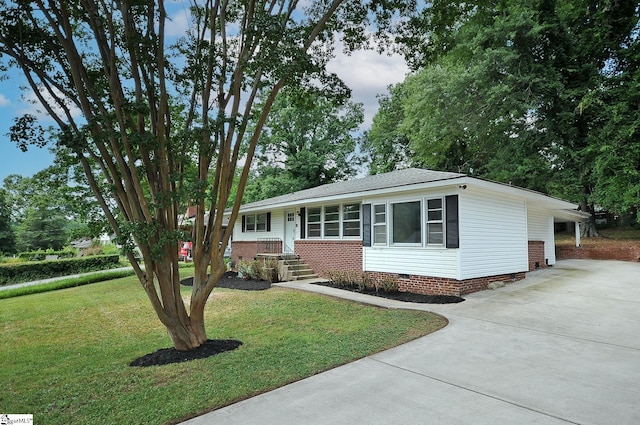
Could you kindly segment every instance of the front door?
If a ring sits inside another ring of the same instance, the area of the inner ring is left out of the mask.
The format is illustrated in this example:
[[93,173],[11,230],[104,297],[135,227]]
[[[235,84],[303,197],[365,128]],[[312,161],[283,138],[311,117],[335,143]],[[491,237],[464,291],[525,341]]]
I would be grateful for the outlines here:
[[285,232],[283,251],[285,253],[294,253],[295,226],[296,225],[295,218],[295,211],[285,211]]

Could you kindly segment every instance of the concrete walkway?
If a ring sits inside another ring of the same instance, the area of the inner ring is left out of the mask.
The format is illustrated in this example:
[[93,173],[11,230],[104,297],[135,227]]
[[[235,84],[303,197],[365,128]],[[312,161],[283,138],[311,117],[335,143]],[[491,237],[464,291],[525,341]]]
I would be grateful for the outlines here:
[[467,296],[464,303],[445,305],[410,305],[302,283],[288,283],[283,285],[350,298],[394,308],[407,307],[438,312],[450,319],[450,324],[440,331],[409,343],[212,412],[184,423],[190,425],[213,424],[219,425],[380,424],[604,424],[640,424],[640,264],[608,261],[564,260],[551,268],[529,273],[527,279],[493,291],[485,291]]

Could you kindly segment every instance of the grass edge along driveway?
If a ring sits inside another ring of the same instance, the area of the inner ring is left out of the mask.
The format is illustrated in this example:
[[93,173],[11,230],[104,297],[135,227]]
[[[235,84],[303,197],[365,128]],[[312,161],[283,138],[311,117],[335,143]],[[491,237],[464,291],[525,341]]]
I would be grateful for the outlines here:
[[[305,292],[278,288],[257,292],[215,289],[207,307],[207,326],[209,337],[217,339],[237,339],[245,343],[239,349],[201,360],[158,367],[136,368],[127,366],[134,358],[171,345],[166,332],[153,313],[144,293],[133,276],[75,288],[0,300],[0,380],[4,387],[0,395],[0,411],[12,413],[32,413],[34,422],[52,424],[117,424],[126,423],[149,424],[174,423],[264,392],[409,341],[445,327],[447,320],[437,314],[405,310],[389,310]],[[190,288],[184,288],[186,298]]]

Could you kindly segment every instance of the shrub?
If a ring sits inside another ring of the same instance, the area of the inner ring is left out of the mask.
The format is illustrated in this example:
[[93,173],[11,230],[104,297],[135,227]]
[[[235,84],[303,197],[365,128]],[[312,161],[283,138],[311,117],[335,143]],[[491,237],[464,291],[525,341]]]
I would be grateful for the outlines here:
[[398,292],[399,289],[397,279],[389,276],[382,279],[376,283],[376,291],[379,289],[387,293],[393,293]]
[[26,262],[0,265],[0,285],[4,285],[23,282],[33,280],[39,280],[53,277],[64,276],[80,273],[103,270],[118,267],[119,265],[119,256],[115,255],[108,256],[97,256],[56,260]]
[[270,282],[268,283],[273,283],[278,281],[278,261],[275,259],[266,259],[262,261],[258,260],[257,262],[260,263],[260,280],[264,280]]
[[351,271],[331,270],[326,273],[332,281],[337,285],[348,287],[352,287],[356,288],[361,292],[367,289],[370,281],[364,278],[364,275],[360,275],[355,271]]
[[237,266],[238,273],[246,280],[263,280],[272,283],[278,281],[278,261],[274,259],[256,260],[251,261],[241,260]]

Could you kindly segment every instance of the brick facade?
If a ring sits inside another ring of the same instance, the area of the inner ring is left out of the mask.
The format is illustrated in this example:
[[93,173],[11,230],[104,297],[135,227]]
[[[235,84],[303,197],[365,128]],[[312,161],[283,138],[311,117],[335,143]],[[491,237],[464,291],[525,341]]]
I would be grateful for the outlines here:
[[253,260],[257,255],[258,251],[257,242],[253,241],[232,241],[232,253],[231,258],[233,263],[237,265],[240,260]]
[[363,257],[361,241],[347,241],[343,240],[339,241],[317,240],[295,240],[295,253],[300,255],[301,259],[312,268],[317,275],[327,278],[327,271],[337,270],[362,272]]
[[460,296],[487,289],[487,285],[491,282],[503,282],[507,283],[525,279],[525,272],[492,276],[461,280],[446,278],[406,275],[378,272],[368,272],[367,274],[375,281],[379,282],[386,279],[394,280],[398,285],[398,289],[402,292],[409,292],[430,295],[445,295]]
[[545,256],[544,241],[528,241],[528,270],[530,271],[547,266]]

